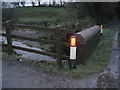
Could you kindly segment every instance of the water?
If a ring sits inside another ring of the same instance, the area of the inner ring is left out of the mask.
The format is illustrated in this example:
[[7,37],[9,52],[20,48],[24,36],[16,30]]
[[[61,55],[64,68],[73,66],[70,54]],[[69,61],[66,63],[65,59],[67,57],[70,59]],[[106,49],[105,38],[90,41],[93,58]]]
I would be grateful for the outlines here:
[[[20,54],[20,57],[29,59],[33,60],[42,61],[57,61],[52,57],[48,56],[34,53],[24,51],[15,49],[14,50],[19,56]],[[44,51],[42,49],[28,46],[25,44],[22,43],[24,42],[14,41],[13,40],[12,45],[26,48],[31,49],[32,49],[40,51]],[[7,43],[6,37],[2,37],[2,41],[4,44],[8,44]],[[0,38],[1,38],[1,37],[0,36]]]

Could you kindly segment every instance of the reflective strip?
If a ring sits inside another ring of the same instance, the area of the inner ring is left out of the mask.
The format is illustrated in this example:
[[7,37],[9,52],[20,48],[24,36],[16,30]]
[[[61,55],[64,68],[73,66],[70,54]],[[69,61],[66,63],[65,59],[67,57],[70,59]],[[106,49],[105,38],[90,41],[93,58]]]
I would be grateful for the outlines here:
[[76,47],[70,47],[70,59],[71,59],[75,60],[76,58]]
[[103,29],[102,28],[100,32],[103,33]]

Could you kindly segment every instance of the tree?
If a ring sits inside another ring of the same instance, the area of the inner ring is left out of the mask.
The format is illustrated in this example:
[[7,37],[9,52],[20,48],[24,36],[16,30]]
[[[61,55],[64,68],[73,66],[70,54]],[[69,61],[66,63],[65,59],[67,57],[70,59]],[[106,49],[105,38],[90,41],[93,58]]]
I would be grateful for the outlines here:
[[38,0],[38,6],[41,6],[41,0]]
[[11,2],[11,5],[14,7],[20,7],[19,4],[21,2]]
[[2,2],[2,7],[5,8],[9,5],[8,4],[7,2]]
[[16,2],[17,7],[20,7],[19,3],[21,2]]
[[65,1],[63,1],[63,4],[67,4],[67,2]]
[[21,2],[5,2],[3,3],[2,4],[3,8],[2,9],[2,22],[6,22],[7,20],[11,20],[13,22],[17,22],[19,17],[19,11],[15,8],[19,6],[18,4]]
[[35,6],[35,2],[32,0],[32,3],[31,1],[33,8]]
[[25,7],[25,2],[21,2],[22,7]]
[[56,3],[55,0],[51,1],[53,2],[53,6],[55,6]]
[[89,17],[93,19],[95,19],[93,20],[97,23],[95,24],[101,24],[103,19],[105,23],[105,21],[107,21],[112,18],[115,12],[113,11],[116,11],[114,7],[116,3],[112,3],[100,2],[78,2],[80,3],[75,2],[73,3],[69,3],[66,8],[67,8],[68,11],[72,12],[77,14],[77,19],[81,20],[82,19],[86,19],[84,18]]
[[62,0],[60,0],[61,5],[61,7],[63,3]]
[[50,8],[52,5],[51,4],[51,0],[49,0],[49,4]]

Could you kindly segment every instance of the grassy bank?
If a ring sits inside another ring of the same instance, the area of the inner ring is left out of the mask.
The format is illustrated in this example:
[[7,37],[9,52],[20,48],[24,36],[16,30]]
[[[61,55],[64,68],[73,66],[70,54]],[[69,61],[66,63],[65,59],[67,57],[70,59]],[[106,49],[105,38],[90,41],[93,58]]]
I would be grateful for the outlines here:
[[21,8],[15,8],[14,11],[15,11],[17,16],[19,17],[18,20],[19,22],[24,23],[39,23],[45,21],[47,21],[49,25],[55,25],[55,23],[60,24],[69,23],[67,22],[72,22],[75,16],[74,15],[74,14],[67,12],[66,11],[63,7],[23,7]]
[[42,67],[50,71],[58,72],[61,73],[74,76],[81,77],[82,77],[96,73],[102,72],[107,66],[109,61],[110,61],[110,56],[112,45],[113,37],[117,29],[114,25],[114,27],[110,26],[112,27],[106,28],[103,30],[103,34],[99,43],[95,50],[93,52],[90,58],[86,63],[86,65],[78,65],[76,70],[69,70],[69,65],[68,67],[67,63],[63,63],[63,65],[64,65],[62,70],[57,69],[56,65],[54,64],[55,65],[50,65],[48,64],[47,66],[45,65],[46,66],[42,65],[44,66],[40,65],[37,66]]
[[[51,72],[55,72],[63,74],[68,75],[79,77],[83,77],[97,73],[99,73],[103,71],[107,66],[109,61],[110,61],[110,56],[112,45],[113,37],[115,32],[116,32],[117,29],[114,25],[114,27],[110,26],[112,27],[106,28],[103,30],[103,36],[102,34],[101,39],[98,45],[94,51],[93,52],[90,58],[86,63],[85,65],[78,65],[76,70],[69,70],[69,66],[68,66],[67,62],[65,62],[63,63],[63,67],[62,69],[58,69],[56,65],[56,63],[44,62],[33,61],[33,60],[22,59],[22,61],[24,64],[28,64],[34,66],[36,66],[40,68]],[[3,57],[7,57],[5,56],[7,55],[3,56]]]

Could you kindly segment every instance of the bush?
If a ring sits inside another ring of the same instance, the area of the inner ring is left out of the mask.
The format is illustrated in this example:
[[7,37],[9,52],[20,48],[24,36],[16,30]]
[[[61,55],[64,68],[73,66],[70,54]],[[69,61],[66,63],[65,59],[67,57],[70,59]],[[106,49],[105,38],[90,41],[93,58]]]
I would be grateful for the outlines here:
[[7,20],[11,20],[13,22],[17,22],[19,17],[19,15],[18,11],[14,8],[6,8],[8,9],[3,8],[2,11],[2,22],[6,22]]

